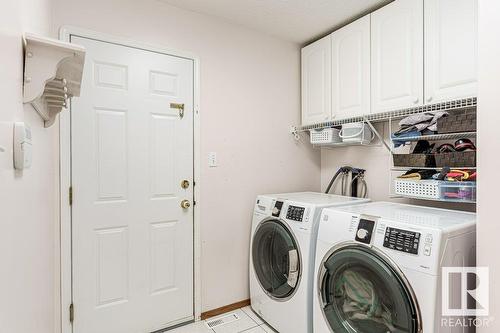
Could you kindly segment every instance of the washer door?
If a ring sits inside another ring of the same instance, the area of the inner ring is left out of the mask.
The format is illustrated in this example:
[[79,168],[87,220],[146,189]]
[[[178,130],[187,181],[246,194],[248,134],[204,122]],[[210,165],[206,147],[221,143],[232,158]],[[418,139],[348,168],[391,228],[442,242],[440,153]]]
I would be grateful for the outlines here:
[[255,273],[261,286],[270,297],[277,300],[285,300],[289,298],[294,294],[299,282],[301,265],[299,247],[293,235],[285,224],[281,221],[277,219],[271,219],[261,222],[254,234],[252,244],[252,256]]
[[323,314],[332,331],[336,333],[416,333],[421,331],[420,315],[414,294],[406,279],[399,270],[380,254],[368,247],[356,245],[349,245],[338,249],[326,256],[319,273],[319,285]]

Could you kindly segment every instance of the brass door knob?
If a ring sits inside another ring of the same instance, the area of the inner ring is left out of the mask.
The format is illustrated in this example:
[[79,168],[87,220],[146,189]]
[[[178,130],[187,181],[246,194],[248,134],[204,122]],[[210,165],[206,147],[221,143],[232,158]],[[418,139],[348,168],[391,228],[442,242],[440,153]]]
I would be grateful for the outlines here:
[[184,199],[186,200],[182,200],[180,205],[182,205],[180,206],[184,209],[188,209],[191,205],[189,201],[189,200]]

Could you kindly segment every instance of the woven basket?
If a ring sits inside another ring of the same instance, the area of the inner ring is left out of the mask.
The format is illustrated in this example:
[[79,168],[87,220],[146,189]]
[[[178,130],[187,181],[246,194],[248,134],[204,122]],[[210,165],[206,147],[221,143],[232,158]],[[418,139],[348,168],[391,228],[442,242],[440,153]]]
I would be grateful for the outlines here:
[[466,151],[464,152],[455,152],[435,154],[435,158],[436,166],[439,167],[476,167],[476,151]]
[[477,119],[475,108],[471,108],[451,114],[449,116],[440,118],[437,123],[437,131],[439,134],[452,133],[468,132],[472,132],[476,131],[476,117]]
[[394,166],[405,167],[436,167],[436,162],[433,154],[393,154]]

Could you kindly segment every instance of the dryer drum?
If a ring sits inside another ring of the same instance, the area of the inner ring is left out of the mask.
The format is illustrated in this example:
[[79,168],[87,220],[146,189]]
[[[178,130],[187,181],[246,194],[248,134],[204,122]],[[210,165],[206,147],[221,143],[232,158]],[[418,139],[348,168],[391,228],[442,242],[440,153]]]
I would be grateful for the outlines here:
[[293,235],[285,224],[277,219],[271,219],[262,222],[255,232],[252,243],[252,259],[256,277],[264,291],[273,299],[282,300],[289,299],[294,293],[299,283],[301,263],[299,249],[296,241]]
[[322,303],[323,314],[332,331],[336,333],[385,333],[389,332],[408,333],[420,333],[419,309],[412,291],[402,274],[387,261],[372,250],[363,246],[351,245],[339,249],[327,256],[323,262],[320,278],[319,290]]

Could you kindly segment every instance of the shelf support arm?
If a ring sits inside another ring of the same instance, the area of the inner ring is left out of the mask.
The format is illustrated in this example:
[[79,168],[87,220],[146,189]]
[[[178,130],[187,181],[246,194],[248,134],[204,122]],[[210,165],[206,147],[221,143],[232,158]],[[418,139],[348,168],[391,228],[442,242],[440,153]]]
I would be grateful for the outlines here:
[[363,116],[364,121],[368,124],[370,128],[375,135],[392,155],[393,152],[392,149],[387,143],[384,139],[376,129],[370,121],[366,116]]

